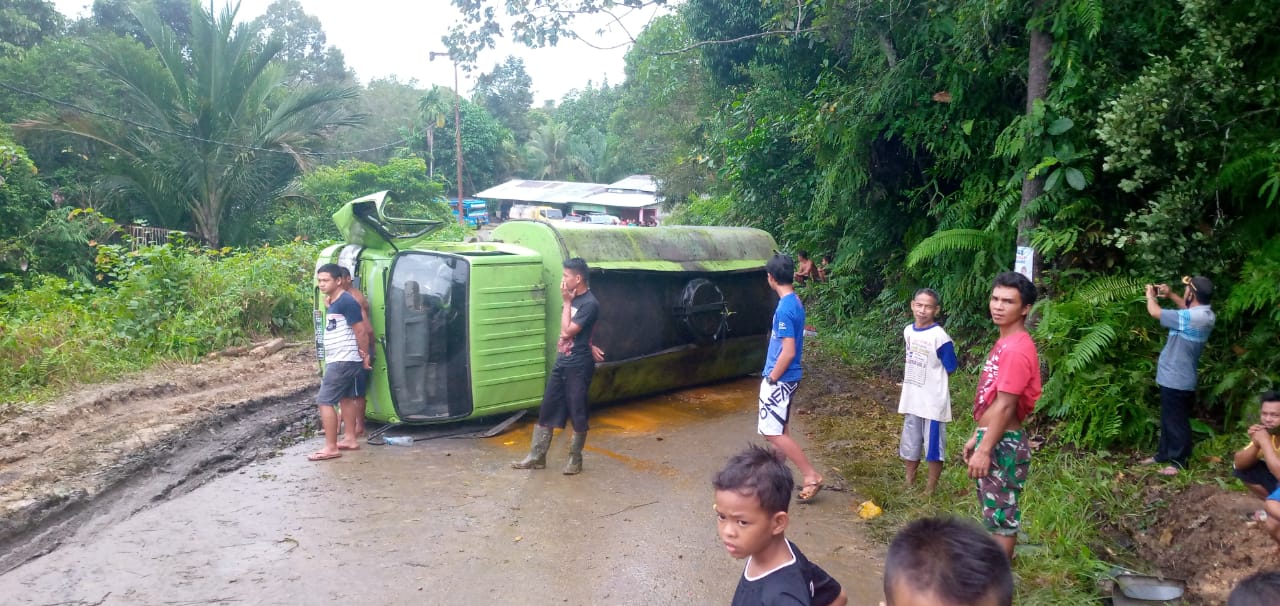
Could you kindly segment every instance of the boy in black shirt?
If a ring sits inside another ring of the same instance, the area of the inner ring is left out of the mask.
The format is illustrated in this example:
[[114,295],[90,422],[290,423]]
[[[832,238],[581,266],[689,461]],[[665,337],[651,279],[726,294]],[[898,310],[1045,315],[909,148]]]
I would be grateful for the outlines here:
[[747,563],[732,600],[732,606],[843,606],[848,602],[843,588],[821,568],[809,562],[796,546],[784,537],[789,520],[788,511],[794,480],[782,457],[772,450],[753,445],[733,457],[713,479],[719,536],[730,555],[737,559],[747,558]]
[[533,431],[530,453],[522,460],[511,464],[516,469],[544,469],[554,427],[564,429],[568,420],[572,420],[574,431],[571,441],[569,459],[563,471],[566,475],[579,474],[582,469],[582,453],[588,429],[588,392],[595,368],[591,342],[592,331],[599,316],[599,303],[588,287],[588,265],[582,258],[570,258],[563,263],[562,280],[560,287],[562,298],[561,330],[557,342],[558,356],[547,381],[539,413],[539,420]]

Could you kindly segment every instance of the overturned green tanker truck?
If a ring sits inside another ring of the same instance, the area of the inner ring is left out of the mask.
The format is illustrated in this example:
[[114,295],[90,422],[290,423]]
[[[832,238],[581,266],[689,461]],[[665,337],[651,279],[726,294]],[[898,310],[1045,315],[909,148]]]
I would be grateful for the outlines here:
[[[387,191],[347,202],[333,217],[345,241],[322,250],[316,264],[336,263],[350,270],[357,286],[369,300],[376,352],[368,394],[367,417],[386,423],[428,424],[454,421],[537,407],[555,358],[562,302],[558,289],[563,260],[580,256],[590,265],[590,287],[602,305],[592,342],[607,354],[597,367],[589,396],[593,405],[756,373],[762,369],[775,299],[762,268],[776,247],[771,235],[757,229],[717,227],[623,227],[513,220],[496,227],[488,241],[445,242],[426,239],[441,222],[386,216]],[[323,299],[316,289],[316,316],[323,317]]]

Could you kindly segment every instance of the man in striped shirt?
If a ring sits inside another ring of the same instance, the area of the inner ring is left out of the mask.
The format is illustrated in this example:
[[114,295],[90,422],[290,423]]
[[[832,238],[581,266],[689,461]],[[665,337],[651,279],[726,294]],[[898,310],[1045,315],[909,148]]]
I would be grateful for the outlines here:
[[[354,401],[361,372],[370,368],[368,319],[364,315],[358,302],[341,287],[342,268],[335,264],[324,264],[317,270],[316,283],[327,302],[324,332],[325,370],[317,400],[321,422],[325,437],[325,447],[307,457],[314,462],[341,457],[341,450],[354,450],[359,448],[356,436],[359,410]],[[342,441],[338,441],[339,417],[334,405],[340,404],[345,432]]]
[[[1146,464],[1166,463],[1159,473],[1168,476],[1176,475],[1179,470],[1186,467],[1192,451],[1192,435],[1189,415],[1195,400],[1198,360],[1215,324],[1215,315],[1210,306],[1213,290],[1213,283],[1206,276],[1184,277],[1185,290],[1181,298],[1166,285],[1149,285],[1145,287],[1148,313],[1169,331],[1168,339],[1159,357],[1156,379],[1160,392],[1161,414],[1159,441],[1156,455],[1142,462]],[[1163,309],[1157,300],[1160,295],[1175,303],[1178,309]]]

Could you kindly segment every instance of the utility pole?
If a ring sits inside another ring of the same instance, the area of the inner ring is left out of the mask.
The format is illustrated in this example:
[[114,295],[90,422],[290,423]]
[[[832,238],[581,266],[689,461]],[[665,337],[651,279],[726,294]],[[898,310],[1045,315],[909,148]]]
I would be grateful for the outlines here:
[[453,61],[455,85],[454,89],[455,93],[454,107],[455,113],[455,155],[457,170],[456,190],[457,194],[456,205],[460,224],[466,226],[466,217],[463,200],[463,160],[461,140],[460,101],[460,93],[458,75],[458,66],[457,61],[453,59],[449,52],[442,52],[430,51],[429,56],[429,61],[433,61],[438,56],[447,56]]

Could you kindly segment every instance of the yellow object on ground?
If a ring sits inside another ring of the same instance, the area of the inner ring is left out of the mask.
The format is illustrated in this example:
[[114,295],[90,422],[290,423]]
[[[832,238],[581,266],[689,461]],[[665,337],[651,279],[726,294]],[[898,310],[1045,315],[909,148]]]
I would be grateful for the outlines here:
[[869,520],[882,514],[883,510],[871,500],[862,502],[858,511],[858,515],[865,520]]

